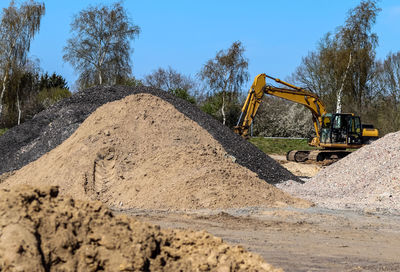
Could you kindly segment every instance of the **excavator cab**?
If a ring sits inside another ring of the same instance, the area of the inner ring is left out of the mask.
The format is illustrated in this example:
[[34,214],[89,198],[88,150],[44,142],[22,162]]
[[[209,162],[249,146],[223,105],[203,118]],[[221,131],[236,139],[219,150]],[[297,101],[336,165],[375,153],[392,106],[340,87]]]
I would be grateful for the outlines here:
[[321,132],[320,139],[320,143],[321,147],[330,148],[340,149],[353,148],[358,148],[362,143],[362,135],[360,117],[353,114],[328,113],[322,116]]

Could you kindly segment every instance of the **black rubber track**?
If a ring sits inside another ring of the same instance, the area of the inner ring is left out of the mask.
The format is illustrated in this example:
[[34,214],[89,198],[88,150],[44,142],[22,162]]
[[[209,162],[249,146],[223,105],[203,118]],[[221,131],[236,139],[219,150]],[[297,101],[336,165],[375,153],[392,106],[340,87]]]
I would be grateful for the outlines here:
[[178,110],[207,130],[225,149],[228,153],[236,158],[236,162],[255,172],[263,179],[269,183],[274,184],[287,180],[298,180],[295,176],[253,145],[234,133],[228,128],[212,117],[200,110],[195,106],[166,92],[148,87],[104,86],[97,86],[78,92],[36,115],[33,119],[26,122],[7,131],[0,139],[0,174],[18,169],[37,159],[57,146],[67,139],[92,112],[105,103],[121,99],[128,95],[140,93],[148,93],[159,97],[172,104]]

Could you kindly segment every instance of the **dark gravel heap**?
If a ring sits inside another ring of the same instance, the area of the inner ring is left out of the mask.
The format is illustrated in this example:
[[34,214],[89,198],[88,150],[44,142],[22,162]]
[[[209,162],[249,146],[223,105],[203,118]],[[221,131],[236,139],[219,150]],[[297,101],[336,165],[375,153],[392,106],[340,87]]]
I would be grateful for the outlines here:
[[92,112],[105,103],[121,99],[128,95],[140,93],[148,93],[160,97],[175,106],[175,108],[197,123],[209,132],[225,149],[228,153],[236,158],[236,162],[257,173],[259,177],[272,184],[288,180],[297,180],[297,178],[249,142],[244,140],[218,121],[186,101],[159,90],[147,87],[105,86],[97,86],[76,93],[69,98],[63,100],[35,116],[32,120],[26,122],[7,131],[0,139],[0,174],[19,169],[25,165],[37,159],[57,146],[67,139]]

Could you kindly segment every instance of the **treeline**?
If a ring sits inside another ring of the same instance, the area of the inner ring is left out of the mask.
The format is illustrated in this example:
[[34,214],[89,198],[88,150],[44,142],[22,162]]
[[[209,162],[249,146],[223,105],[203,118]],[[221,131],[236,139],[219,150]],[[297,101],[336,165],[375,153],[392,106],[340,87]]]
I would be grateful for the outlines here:
[[42,73],[37,61],[28,58],[28,54],[30,47],[30,43],[39,30],[41,19],[45,13],[45,8],[44,4],[38,3],[32,1],[26,2],[17,7],[14,1],[11,1],[10,6],[3,10],[0,26],[0,76],[1,80],[0,103],[0,128],[5,128],[13,126],[33,117],[37,113],[59,100],[71,95],[65,80],[61,75]]
[[[64,48],[63,60],[71,64],[79,74],[77,85],[80,89],[103,84],[146,85],[162,89],[189,101],[230,127],[235,126],[249,86],[248,60],[245,56],[245,48],[240,41],[235,41],[228,49],[218,51],[216,55],[199,68],[199,72],[193,77],[182,74],[170,67],[165,68],[161,67],[139,80],[132,76],[131,42],[140,34],[140,27],[134,24],[120,2],[107,6],[101,5],[84,9],[74,16],[71,25],[71,37]],[[286,81],[298,86],[308,89],[318,94],[330,112],[351,112],[361,116],[363,123],[372,123],[381,131],[381,135],[400,129],[400,52],[389,54],[385,60],[376,60],[376,48],[378,44],[378,35],[371,31],[380,10],[375,0],[367,0],[350,10],[343,25],[323,36],[316,50],[303,57],[302,63]],[[3,10],[0,35],[0,47],[2,87],[0,101],[0,119],[2,127],[9,127],[31,117],[37,112],[47,107],[59,99],[70,95],[67,84],[62,76],[54,74],[50,76],[39,72],[41,68],[28,58],[30,42],[40,27],[40,22],[45,10],[44,4],[30,0],[17,8],[12,0],[9,8]],[[264,136],[286,136],[309,137],[314,133],[310,113],[302,106],[272,97],[266,96],[254,121],[253,134]],[[43,82],[51,79],[60,83],[47,85]],[[278,76],[272,71],[258,71]]]
[[14,74],[12,74],[10,79],[6,86],[7,91],[3,99],[5,107],[3,111],[2,120],[3,127],[11,127],[24,121],[30,119],[37,113],[47,108],[56,102],[71,95],[66,82],[63,77],[54,73],[51,76],[46,73],[42,74],[37,72],[23,71],[25,72],[16,79]]
[[[383,60],[376,59],[376,48],[378,44],[378,35],[372,32],[372,28],[380,11],[375,1],[367,0],[350,10],[343,25],[336,28],[335,32],[329,32],[322,37],[316,50],[311,52],[302,59],[302,63],[286,81],[309,90],[318,94],[329,112],[349,112],[361,116],[362,122],[372,124],[379,129],[382,136],[388,133],[400,130],[400,52],[391,53]],[[230,127],[236,124],[247,90],[242,91],[245,82],[249,88],[248,62],[244,55],[245,50],[241,42],[235,42],[229,49],[220,51],[202,67],[197,77],[201,81],[179,86],[192,92],[196,96],[190,100],[195,102],[205,111],[214,116]],[[310,137],[314,134],[314,130],[310,112],[304,106],[266,95],[254,121],[253,135],[265,136]],[[172,88],[161,83],[168,80],[161,76],[164,70],[160,69],[146,79],[144,84],[151,84],[156,81],[161,81],[156,85],[167,90]],[[170,67],[168,72],[174,71]],[[197,87],[197,92],[192,90]],[[273,75],[273,71],[267,71]],[[178,87],[174,85],[173,89]]]
[[339,26],[335,32],[326,34],[321,40],[317,49],[304,57],[301,64],[290,79],[297,84],[304,86],[317,93],[325,103],[329,112],[351,112],[361,116],[363,123],[371,123],[380,129],[381,135],[391,132],[400,130],[400,52],[391,53],[383,60],[376,60],[376,48],[378,44],[378,35],[372,32],[372,27],[380,10],[377,6],[375,1],[362,1],[358,6],[350,10],[343,26]]

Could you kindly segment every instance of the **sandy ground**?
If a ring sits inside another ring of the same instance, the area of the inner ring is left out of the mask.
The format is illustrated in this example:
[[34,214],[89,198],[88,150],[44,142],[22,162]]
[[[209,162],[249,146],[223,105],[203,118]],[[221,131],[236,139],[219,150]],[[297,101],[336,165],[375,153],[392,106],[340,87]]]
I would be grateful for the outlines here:
[[286,271],[400,271],[400,231],[398,227],[400,220],[399,216],[381,216],[369,214],[362,214],[346,211],[336,211],[313,208],[305,209],[262,209],[252,208],[216,212],[207,211],[188,213],[184,214],[129,211],[123,212],[134,216],[142,221],[153,223],[159,225],[163,228],[178,228],[200,230],[205,230],[223,239],[230,244],[241,245],[247,250],[259,254],[269,263],[277,267],[281,267]]
[[[171,213],[143,210],[126,210],[122,212],[146,222],[157,224],[164,228],[176,228],[200,230],[205,230],[223,239],[230,244],[241,245],[247,250],[260,254],[267,262],[288,271],[400,271],[400,231],[398,227],[400,223],[400,216],[325,209],[314,207],[305,209],[275,208],[268,209],[257,207],[250,208],[221,210],[196,210],[183,213]],[[271,156],[289,170],[301,177],[312,177],[324,166],[312,164],[288,163],[283,156]]]
[[279,163],[285,168],[294,174],[299,177],[305,178],[309,178],[315,176],[319,171],[325,167],[320,163],[299,163],[287,161],[285,155],[270,154],[268,155]]

